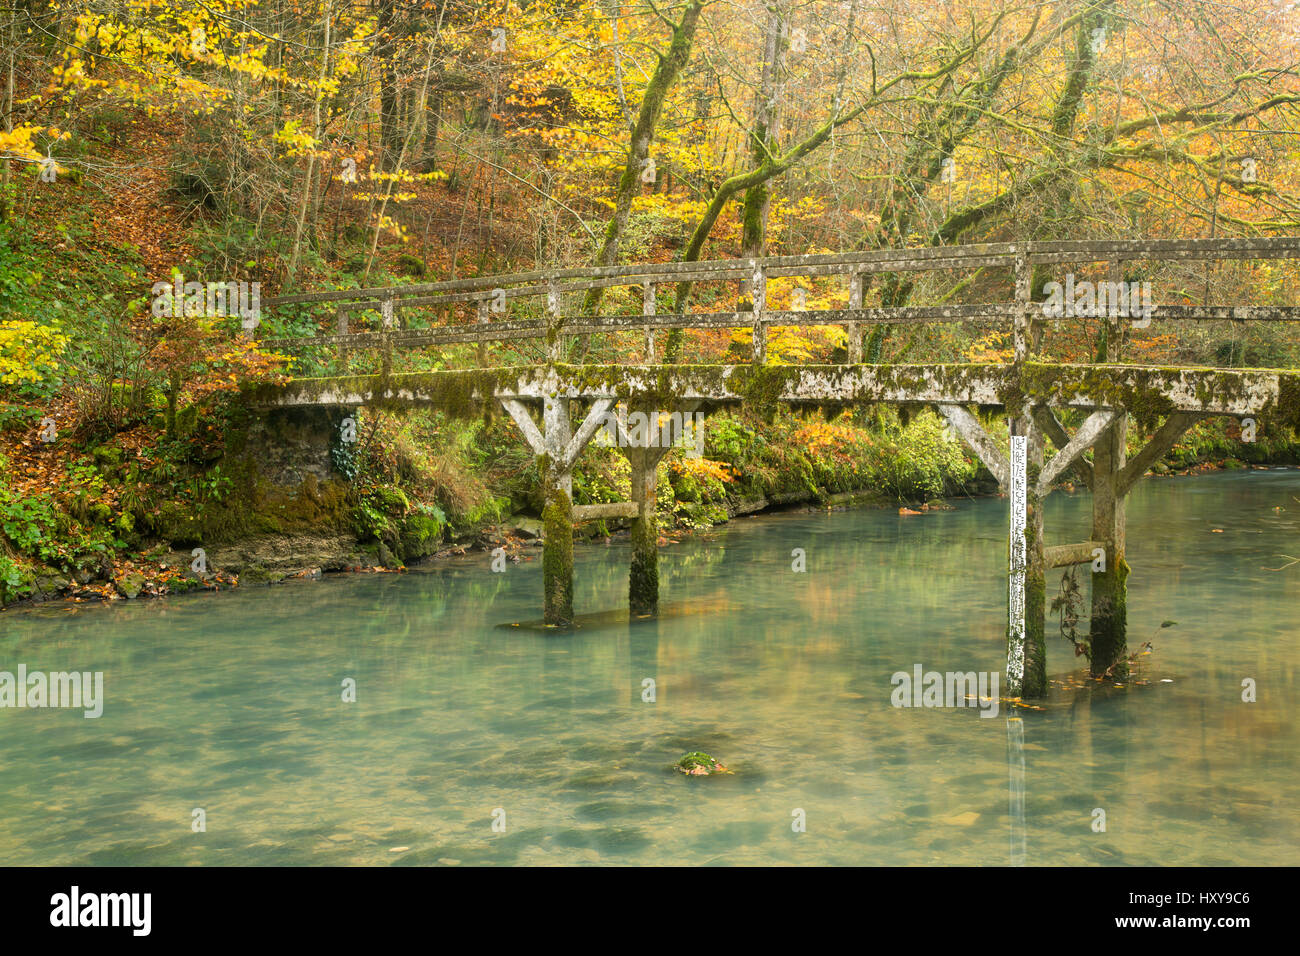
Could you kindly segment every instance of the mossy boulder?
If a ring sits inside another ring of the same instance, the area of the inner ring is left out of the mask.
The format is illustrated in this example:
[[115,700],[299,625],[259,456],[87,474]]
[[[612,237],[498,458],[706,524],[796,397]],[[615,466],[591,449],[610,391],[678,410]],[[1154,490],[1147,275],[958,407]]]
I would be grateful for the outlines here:
[[282,572],[269,569],[259,565],[253,565],[245,568],[238,576],[238,586],[270,585],[284,580],[286,575]]
[[398,256],[396,263],[396,267],[399,272],[406,275],[417,277],[422,277],[426,274],[427,266],[423,260],[416,256],[404,253]]
[[162,505],[156,518],[153,523],[157,530],[158,536],[171,543],[172,547],[182,551],[201,544],[203,536],[202,522],[194,515],[191,508],[179,502],[171,501]]
[[134,599],[139,595],[144,586],[146,580],[143,574],[132,571],[126,573],[114,581],[114,586],[121,596],[127,599]]
[[104,444],[96,447],[92,450],[91,454],[96,466],[102,469],[107,469],[122,465],[124,458],[124,453],[121,448],[113,445]]
[[53,598],[64,591],[69,587],[69,581],[63,576],[56,574],[36,575],[32,587],[34,593],[46,598]]
[[405,514],[410,508],[410,502],[404,492],[395,487],[385,486],[375,490],[373,497],[377,503],[384,511],[395,514]]
[[199,407],[194,404],[189,404],[177,412],[175,420],[175,435],[179,438],[186,438],[192,436],[197,427],[199,415]]
[[408,562],[425,557],[435,552],[442,541],[445,524],[435,516],[419,514],[407,516],[402,527],[400,537],[400,550],[403,560]]

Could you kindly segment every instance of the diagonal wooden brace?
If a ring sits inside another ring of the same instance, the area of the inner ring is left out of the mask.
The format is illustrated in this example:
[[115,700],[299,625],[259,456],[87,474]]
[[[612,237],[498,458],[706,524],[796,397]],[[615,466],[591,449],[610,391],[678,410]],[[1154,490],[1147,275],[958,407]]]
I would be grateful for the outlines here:
[[975,452],[980,459],[994,476],[1003,490],[1008,492],[1010,483],[1010,471],[1007,457],[987,433],[977,418],[964,406],[952,404],[941,404],[937,406],[942,415],[951,423],[958,434]]
[[[556,456],[555,464],[561,472],[566,473],[571,470],[580,453],[597,429],[605,424],[607,414],[613,403],[613,399],[598,399],[593,404],[576,433],[568,439]],[[542,455],[549,451],[546,437],[538,427],[525,405],[518,399],[502,398],[501,404],[520,428],[524,438],[535,455]]]
[[1187,412],[1173,412],[1156,432],[1147,445],[1140,450],[1124,467],[1117,477],[1116,484],[1116,494],[1122,498],[1155,462],[1166,454],[1184,433],[1203,416]]
[[[1034,411],[1035,419],[1044,435],[1051,439],[1052,443],[1059,449],[1063,449],[1070,442],[1070,437],[1053,412],[1048,406],[1038,406]],[[1072,464],[1075,472],[1089,490],[1093,489],[1094,472],[1092,464],[1082,457],[1078,457]]]
[[563,451],[560,463],[561,468],[566,471],[572,468],[582,450],[596,431],[606,423],[606,416],[613,403],[613,399],[604,398],[595,400],[578,430],[569,441]]
[[544,454],[546,450],[544,437],[525,405],[519,399],[503,398],[501,404],[519,427],[525,440],[535,455]]
[[1045,496],[1050,490],[1052,483],[1084,453],[1113,423],[1117,413],[1113,410],[1099,410],[1090,415],[1054,457],[1047,462],[1040,473],[1036,486],[1036,492],[1041,496]]

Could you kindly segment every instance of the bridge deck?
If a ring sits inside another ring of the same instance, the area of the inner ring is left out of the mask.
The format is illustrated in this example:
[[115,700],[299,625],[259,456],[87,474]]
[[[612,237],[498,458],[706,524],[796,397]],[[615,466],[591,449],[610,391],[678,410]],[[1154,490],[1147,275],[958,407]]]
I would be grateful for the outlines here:
[[283,386],[264,386],[249,394],[251,402],[271,406],[441,405],[452,411],[465,410],[491,399],[539,400],[551,395],[583,400],[641,398],[665,403],[697,401],[713,405],[786,403],[825,406],[872,403],[981,405],[1018,408],[1025,404],[1092,409],[1123,408],[1142,422],[1175,412],[1237,415],[1279,413],[1284,420],[1300,424],[1300,371],[1026,363],[1020,366],[987,364],[754,366],[750,365],[553,365],[296,379]]

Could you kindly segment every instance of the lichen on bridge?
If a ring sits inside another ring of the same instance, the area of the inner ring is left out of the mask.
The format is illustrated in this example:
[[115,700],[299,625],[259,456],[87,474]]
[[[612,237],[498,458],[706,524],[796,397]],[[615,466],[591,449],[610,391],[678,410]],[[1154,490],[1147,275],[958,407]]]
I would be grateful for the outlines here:
[[694,400],[716,405],[803,405],[826,406],[884,403],[981,405],[1015,409],[1025,404],[1088,409],[1124,409],[1145,427],[1176,411],[1242,416],[1276,413],[1289,424],[1296,424],[1300,405],[1300,371],[1026,363],[1022,366],[981,364],[891,365],[551,365],[292,379],[282,386],[262,385],[246,392],[250,404],[268,406],[377,406],[397,408],[431,404],[453,414],[477,414],[484,403],[508,398],[535,400],[557,395],[576,400],[639,399],[668,405]]

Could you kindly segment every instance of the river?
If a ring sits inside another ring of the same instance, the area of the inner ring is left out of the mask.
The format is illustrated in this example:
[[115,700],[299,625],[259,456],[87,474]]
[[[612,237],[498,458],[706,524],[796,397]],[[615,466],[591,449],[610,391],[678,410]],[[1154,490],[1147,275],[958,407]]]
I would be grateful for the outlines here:
[[[1300,864],[1300,718],[1300,564],[1274,571],[1300,552],[1300,471],[1275,469],[1141,482],[1129,499],[1130,649],[1151,640],[1139,683],[1096,685],[1048,618],[1051,695],[1037,711],[1003,704],[993,720],[970,708],[895,708],[890,701],[894,671],[1000,671],[1005,660],[1005,499],[956,501],[956,510],[909,517],[887,510],[784,514],[740,520],[661,550],[662,619],[628,623],[624,614],[593,614],[574,632],[549,633],[527,625],[540,617],[541,553],[495,574],[485,553],[399,574],[355,575],[159,600],[12,610],[0,615],[0,670],[103,671],[105,707],[97,720],[70,709],[0,709],[0,864],[148,865],[809,864]],[[626,607],[627,543],[577,547],[575,605],[580,614]],[[1053,493],[1045,509],[1049,545],[1088,538],[1088,494]],[[686,750],[710,752],[735,773],[691,779],[669,769]],[[794,548],[805,550],[806,572],[792,571]],[[1242,701],[1245,678],[1256,682],[1256,702]],[[1049,571],[1049,601],[1060,579]]]

